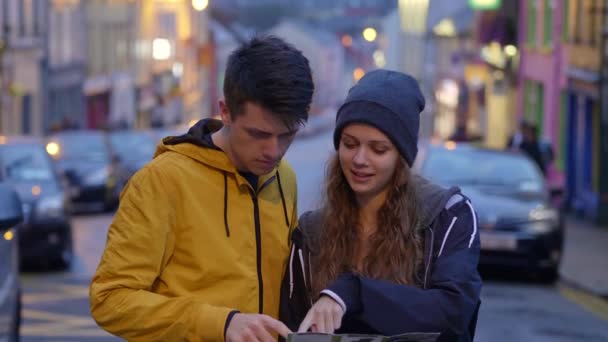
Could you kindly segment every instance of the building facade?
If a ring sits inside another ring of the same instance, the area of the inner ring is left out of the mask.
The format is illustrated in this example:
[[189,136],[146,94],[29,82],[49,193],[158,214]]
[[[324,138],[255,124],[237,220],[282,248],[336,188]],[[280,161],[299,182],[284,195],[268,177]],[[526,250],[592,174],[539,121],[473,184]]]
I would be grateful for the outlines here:
[[602,202],[601,185],[607,175],[601,172],[602,148],[602,133],[601,116],[602,98],[600,90],[603,48],[602,49],[604,18],[603,12],[607,8],[604,0],[592,0],[586,1],[572,0],[567,2],[565,31],[569,53],[567,71],[567,80],[568,88],[564,101],[567,107],[567,113],[564,118],[567,138],[565,144],[566,154],[565,167],[566,175],[567,203],[572,209],[581,214],[592,219],[597,219],[600,215],[600,202]]
[[48,63],[46,109],[44,119],[45,132],[62,129],[81,128],[85,126],[85,98],[83,92],[83,88],[86,76],[86,51],[83,47],[87,46],[86,40],[84,8],[81,0],[52,0],[50,4],[48,42]]
[[566,97],[567,77],[566,79],[567,56],[564,39],[565,35],[565,29],[564,22],[567,12],[564,6],[565,2],[548,0],[537,1],[521,0],[519,15],[520,28],[519,41],[520,52],[519,75],[519,91],[517,97],[517,110],[516,117],[518,121],[523,119],[535,123],[538,127],[541,138],[551,143],[555,154],[555,162],[549,166],[549,180],[554,187],[564,187],[564,177],[566,153],[565,145],[566,137],[565,131],[566,123],[565,116],[567,112]]
[[46,88],[47,46],[48,20],[47,15],[49,7],[49,0],[5,0],[0,3],[0,42],[1,46],[0,53],[0,134],[28,134],[41,135],[44,130],[44,109],[46,105]]

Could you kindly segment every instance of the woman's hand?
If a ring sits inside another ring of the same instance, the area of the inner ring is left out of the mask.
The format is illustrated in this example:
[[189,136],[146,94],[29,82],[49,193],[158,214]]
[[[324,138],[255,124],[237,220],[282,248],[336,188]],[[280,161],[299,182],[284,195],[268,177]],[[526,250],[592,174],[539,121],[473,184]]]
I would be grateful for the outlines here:
[[306,332],[310,330],[313,332],[324,333],[333,333],[340,328],[343,316],[344,316],[344,311],[340,305],[335,300],[328,296],[324,295],[319,298],[319,299],[308,312],[297,332]]

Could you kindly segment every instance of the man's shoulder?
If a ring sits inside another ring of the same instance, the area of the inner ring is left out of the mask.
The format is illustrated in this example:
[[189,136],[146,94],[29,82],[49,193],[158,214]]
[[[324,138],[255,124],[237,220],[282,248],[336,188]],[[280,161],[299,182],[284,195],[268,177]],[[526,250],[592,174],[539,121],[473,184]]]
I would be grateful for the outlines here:
[[296,180],[296,176],[295,172],[292,167],[287,160],[283,159],[279,164],[277,171],[281,180],[283,186],[293,188],[295,189],[297,186]]

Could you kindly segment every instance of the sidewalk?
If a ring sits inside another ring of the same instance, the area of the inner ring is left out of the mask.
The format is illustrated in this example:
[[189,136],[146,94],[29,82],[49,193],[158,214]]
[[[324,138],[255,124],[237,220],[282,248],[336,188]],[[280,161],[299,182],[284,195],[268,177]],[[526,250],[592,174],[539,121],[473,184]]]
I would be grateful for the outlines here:
[[564,253],[561,266],[560,273],[562,280],[574,286],[598,296],[608,299],[608,227],[599,227],[590,222],[571,217],[567,217],[566,222],[566,230],[564,246]]

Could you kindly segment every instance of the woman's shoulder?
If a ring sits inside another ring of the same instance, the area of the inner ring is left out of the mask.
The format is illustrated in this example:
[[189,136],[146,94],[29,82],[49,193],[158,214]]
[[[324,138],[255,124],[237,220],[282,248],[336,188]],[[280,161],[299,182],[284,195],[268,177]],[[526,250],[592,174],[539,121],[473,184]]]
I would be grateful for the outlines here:
[[318,235],[323,219],[323,212],[320,208],[316,210],[308,211],[303,213],[300,217],[298,221],[298,226],[303,235],[307,237],[314,237]]

